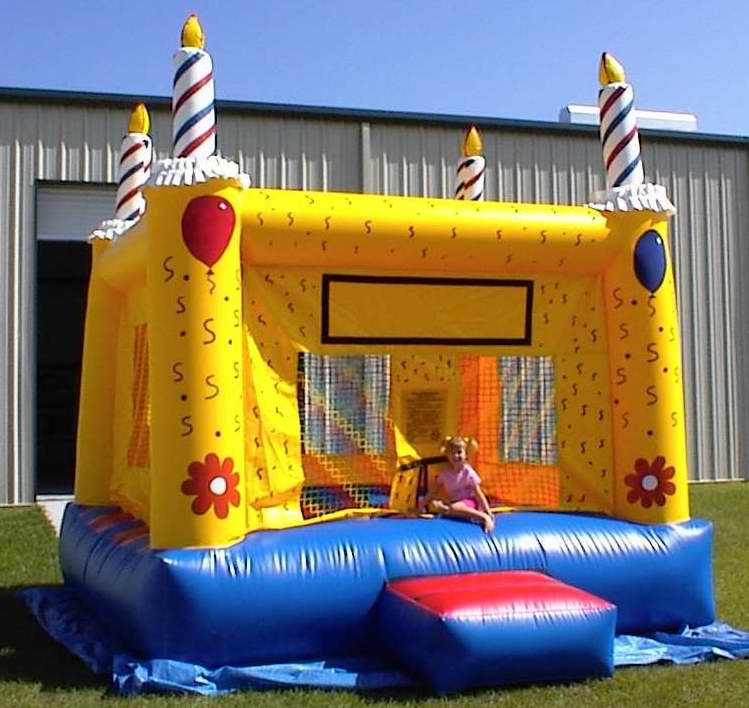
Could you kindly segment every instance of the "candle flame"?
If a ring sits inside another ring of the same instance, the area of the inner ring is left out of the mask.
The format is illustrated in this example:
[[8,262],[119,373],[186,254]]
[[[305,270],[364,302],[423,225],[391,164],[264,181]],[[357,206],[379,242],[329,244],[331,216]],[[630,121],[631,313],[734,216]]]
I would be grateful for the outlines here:
[[470,156],[477,156],[482,154],[483,147],[481,138],[479,132],[475,126],[472,124],[466,133],[463,144],[463,155],[467,157]]
[[611,54],[604,52],[601,57],[599,69],[599,81],[602,87],[612,83],[623,82],[626,80],[624,69],[618,60]]
[[148,134],[150,127],[150,119],[148,111],[146,107],[143,103],[138,103],[132,110],[129,121],[128,128],[128,133],[135,133]]
[[205,45],[205,38],[202,28],[196,14],[193,14],[188,17],[183,26],[181,34],[181,47],[191,47],[203,49]]

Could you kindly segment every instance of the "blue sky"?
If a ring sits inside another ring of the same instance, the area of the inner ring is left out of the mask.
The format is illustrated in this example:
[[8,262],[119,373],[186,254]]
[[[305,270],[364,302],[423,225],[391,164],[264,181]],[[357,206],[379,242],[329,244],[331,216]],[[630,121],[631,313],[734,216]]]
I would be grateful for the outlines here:
[[79,0],[2,1],[4,47],[0,64],[0,86],[123,93],[137,96],[170,95],[172,58],[184,19],[193,11],[199,15],[215,65],[217,98],[221,99],[554,121],[566,103],[596,103],[599,53],[610,50],[622,62],[635,89],[637,108],[696,113],[700,132],[749,135],[749,39],[749,6],[741,0],[713,0],[707,3],[670,0],[587,1],[579,0],[445,2],[441,0],[368,0],[278,0],[274,2],[251,0],[130,0],[126,2],[86,2]]

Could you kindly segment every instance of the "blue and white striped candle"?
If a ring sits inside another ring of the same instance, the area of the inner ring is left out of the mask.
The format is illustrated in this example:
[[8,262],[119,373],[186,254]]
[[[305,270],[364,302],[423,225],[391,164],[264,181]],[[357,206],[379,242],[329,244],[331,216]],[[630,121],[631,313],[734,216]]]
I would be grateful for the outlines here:
[[484,201],[484,188],[486,161],[482,154],[482,142],[478,131],[475,126],[471,126],[465,136],[463,147],[463,157],[457,166],[457,184],[455,192],[455,199],[480,201]]
[[644,176],[634,104],[634,93],[631,85],[626,83],[622,67],[611,55],[604,53],[601,60],[600,79],[603,86],[599,93],[600,135],[607,177],[607,185],[609,189],[625,186],[643,184]]
[[147,110],[143,104],[138,104],[132,111],[128,133],[124,136],[121,144],[118,171],[118,185],[116,198],[115,217],[124,221],[136,219],[143,214],[146,205],[142,190],[150,175],[152,162],[153,148],[152,140],[147,133],[149,121]]
[[203,34],[196,17],[192,14],[185,24],[182,34],[182,46],[174,55],[175,72],[172,97],[173,135],[173,156],[179,158],[189,157],[204,158],[213,155],[216,149],[216,126],[214,104],[213,66],[211,57],[203,48]]

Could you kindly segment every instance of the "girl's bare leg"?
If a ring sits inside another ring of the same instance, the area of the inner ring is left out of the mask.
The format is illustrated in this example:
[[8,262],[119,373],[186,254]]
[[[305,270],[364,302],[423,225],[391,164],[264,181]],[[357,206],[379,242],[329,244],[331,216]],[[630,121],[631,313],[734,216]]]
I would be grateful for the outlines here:
[[462,502],[454,502],[447,505],[447,511],[440,512],[445,515],[479,522],[482,526],[484,532],[489,533],[494,529],[495,525],[492,516],[467,505]]
[[438,514],[446,514],[450,511],[450,507],[445,503],[437,499],[433,499],[428,502],[427,506],[427,510],[431,513]]

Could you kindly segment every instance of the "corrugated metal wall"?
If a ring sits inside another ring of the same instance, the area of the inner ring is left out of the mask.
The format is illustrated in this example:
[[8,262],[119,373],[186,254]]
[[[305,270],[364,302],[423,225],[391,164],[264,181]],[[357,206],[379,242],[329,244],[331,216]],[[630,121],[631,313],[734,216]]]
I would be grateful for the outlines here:
[[749,320],[749,289],[742,287],[742,275],[747,273],[749,223],[746,203],[749,196],[749,163],[747,151],[713,145],[690,145],[688,149],[677,145],[655,144],[644,151],[644,157],[651,166],[650,176],[667,188],[678,210],[672,224],[680,315],[690,457],[693,477],[702,480],[749,477],[749,377],[749,352],[746,324]]
[[[741,288],[741,274],[749,272],[749,210],[749,142],[645,135],[643,153],[647,176],[666,186],[679,211],[673,226],[684,348],[684,376],[687,398],[692,479],[739,479],[748,475],[749,450],[745,435],[749,427],[749,333],[742,323],[749,320],[749,288]],[[14,99],[9,91],[0,95],[0,298],[7,316],[0,317],[0,504],[33,500],[34,386],[35,188],[36,181],[114,182],[119,143],[128,118],[130,101],[78,97],[67,105],[56,99]],[[455,164],[464,129],[464,122],[433,117],[395,119],[375,113],[265,110],[228,106],[219,111],[219,144],[223,154],[237,160],[258,186],[449,197],[453,194]],[[563,130],[553,125],[523,125],[497,121],[481,127],[487,159],[487,199],[570,204],[584,203],[591,191],[605,187],[599,147],[594,130]],[[154,141],[160,158],[169,154],[171,123],[163,102],[152,112]]]

